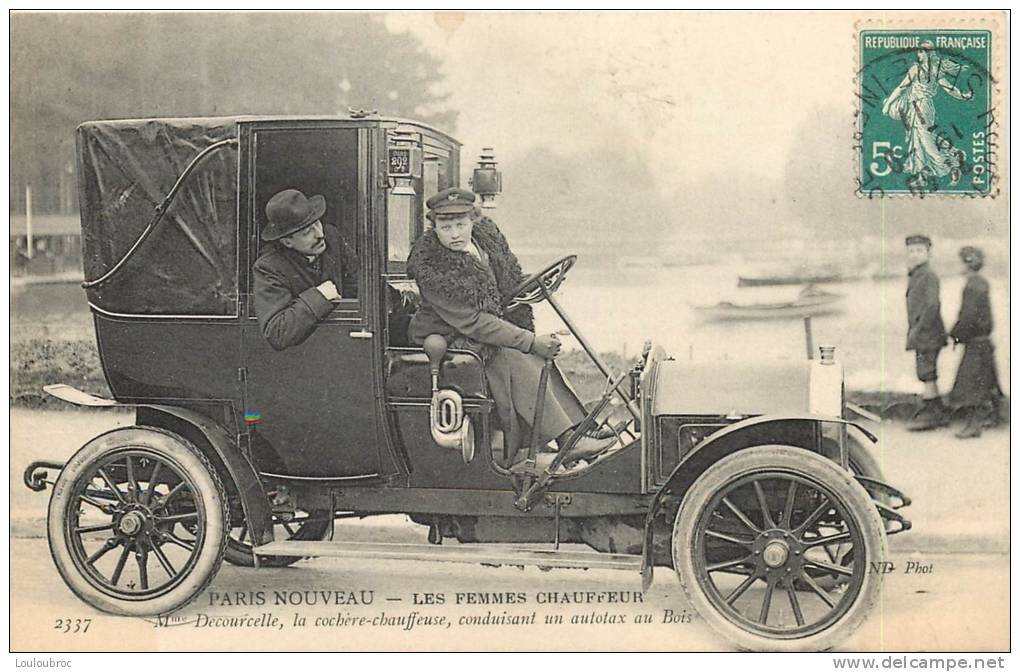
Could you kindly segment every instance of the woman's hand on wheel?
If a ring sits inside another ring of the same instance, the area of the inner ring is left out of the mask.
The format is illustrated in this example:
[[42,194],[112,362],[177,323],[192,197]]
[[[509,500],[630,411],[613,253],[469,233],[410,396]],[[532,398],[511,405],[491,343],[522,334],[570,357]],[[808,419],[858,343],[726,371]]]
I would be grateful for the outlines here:
[[531,352],[545,359],[553,359],[559,354],[561,347],[561,343],[555,334],[549,334],[547,335],[536,335]]

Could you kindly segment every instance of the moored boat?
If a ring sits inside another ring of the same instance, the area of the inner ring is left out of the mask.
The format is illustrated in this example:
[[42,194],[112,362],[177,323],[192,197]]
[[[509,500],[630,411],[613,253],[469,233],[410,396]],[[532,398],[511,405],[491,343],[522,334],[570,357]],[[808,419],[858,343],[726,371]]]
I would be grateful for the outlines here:
[[795,299],[788,301],[770,302],[738,303],[723,301],[710,305],[691,306],[695,313],[708,320],[728,321],[786,319],[820,316],[842,312],[842,294],[827,292],[809,285]]

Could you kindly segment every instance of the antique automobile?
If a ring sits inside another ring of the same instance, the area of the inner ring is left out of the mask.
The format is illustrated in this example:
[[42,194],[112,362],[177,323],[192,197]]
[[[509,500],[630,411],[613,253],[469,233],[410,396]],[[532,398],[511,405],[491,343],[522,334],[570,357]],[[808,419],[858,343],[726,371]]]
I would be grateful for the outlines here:
[[[408,342],[407,324],[418,303],[405,263],[412,243],[425,229],[424,200],[461,180],[460,144],[448,135],[421,123],[352,112],[350,116],[127,120],[85,123],[77,131],[78,173],[87,299],[111,399],[63,385],[47,386],[47,393],[79,406],[131,409],[135,424],[98,435],[65,461],[29,464],[24,482],[36,491],[47,488],[47,470],[58,469],[48,509],[48,535],[53,561],[70,590],[95,609],[130,617],[163,614],[182,608],[211,584],[223,560],[247,567],[281,566],[315,556],[633,571],[647,589],[656,566],[673,567],[692,605],[709,624],[741,648],[790,650],[830,648],[860,625],[879,599],[887,535],[910,527],[899,511],[910,500],[885,481],[865,446],[878,440],[848,415],[841,364],[831,347],[804,361],[679,361],[651,343],[625,370],[613,371],[585,339],[555,295],[576,257],[557,259],[522,282],[514,303],[548,302],[607,381],[568,443],[593,428],[616,439],[606,451],[580,460],[530,445],[515,453],[506,444],[479,356],[431,337],[422,348]],[[325,224],[335,227],[356,252],[358,268],[338,305],[299,346],[275,350],[261,333],[253,305],[252,265],[260,251],[264,208],[271,195],[291,186],[326,197]],[[401,513],[428,529],[426,544],[345,542],[343,520]],[[493,154],[486,152],[469,182],[489,207],[502,188]],[[513,223],[500,222],[513,241]]]

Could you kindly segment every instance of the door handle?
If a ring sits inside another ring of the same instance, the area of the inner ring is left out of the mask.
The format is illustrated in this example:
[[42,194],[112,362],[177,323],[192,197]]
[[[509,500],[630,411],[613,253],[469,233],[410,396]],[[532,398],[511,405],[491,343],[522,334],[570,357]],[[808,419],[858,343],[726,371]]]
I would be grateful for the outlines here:
[[373,332],[362,329],[361,330],[349,332],[349,337],[356,339],[371,339],[375,336]]

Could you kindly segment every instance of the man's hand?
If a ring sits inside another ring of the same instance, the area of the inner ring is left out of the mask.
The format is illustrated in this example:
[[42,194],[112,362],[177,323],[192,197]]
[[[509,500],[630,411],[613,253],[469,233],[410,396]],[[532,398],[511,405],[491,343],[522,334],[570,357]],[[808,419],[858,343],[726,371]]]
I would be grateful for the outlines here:
[[553,359],[559,354],[561,347],[560,342],[555,334],[550,334],[546,335],[536,335],[532,347],[531,352],[545,359]]
[[331,301],[338,301],[342,298],[333,281],[329,280],[324,282],[317,286],[317,290],[321,293],[326,300]]

